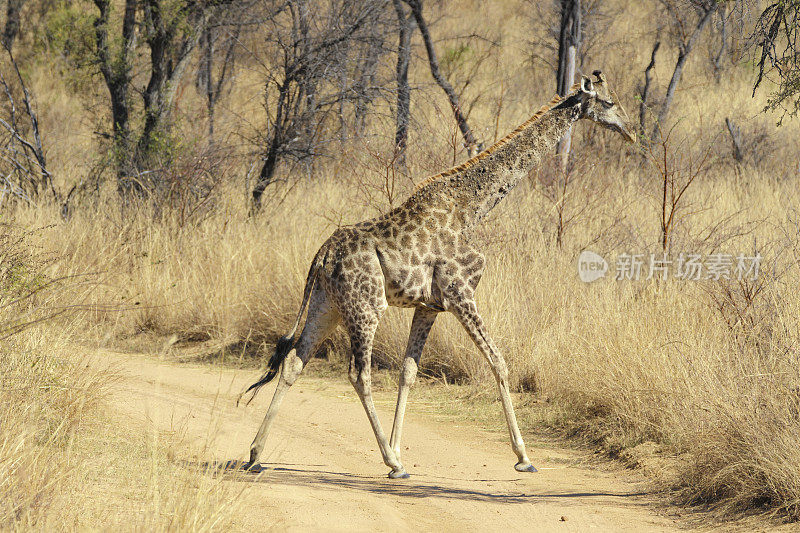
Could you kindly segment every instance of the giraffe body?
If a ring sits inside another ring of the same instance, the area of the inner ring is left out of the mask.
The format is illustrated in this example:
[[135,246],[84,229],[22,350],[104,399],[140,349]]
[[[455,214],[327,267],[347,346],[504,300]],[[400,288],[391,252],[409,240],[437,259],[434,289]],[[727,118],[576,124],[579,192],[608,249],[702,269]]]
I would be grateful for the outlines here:
[[[248,389],[256,390],[282,371],[273,400],[251,448],[249,465],[256,464],[270,425],[285,394],[322,343],[341,322],[350,336],[351,353],[349,377],[361,400],[392,478],[408,477],[400,461],[400,439],[408,392],[415,379],[422,349],[438,312],[450,312],[458,319],[490,365],[497,382],[514,451],[518,459],[516,470],[533,471],[515,418],[508,385],[508,370],[502,355],[488,335],[473,298],[485,266],[485,258],[474,241],[474,230],[489,212],[555,145],[575,120],[587,117],[632,139],[601,74],[596,72],[597,82],[584,78],[567,97],[554,99],[520,127],[490,149],[459,166],[426,180],[405,203],[378,218],[337,229],[317,252],[307,278],[303,302],[294,330],[280,341],[264,377]],[[400,377],[397,405],[391,437],[386,437],[375,410],[371,392],[371,349],[377,325],[387,306],[416,308]],[[307,303],[308,312],[303,331],[295,343],[294,336]]]

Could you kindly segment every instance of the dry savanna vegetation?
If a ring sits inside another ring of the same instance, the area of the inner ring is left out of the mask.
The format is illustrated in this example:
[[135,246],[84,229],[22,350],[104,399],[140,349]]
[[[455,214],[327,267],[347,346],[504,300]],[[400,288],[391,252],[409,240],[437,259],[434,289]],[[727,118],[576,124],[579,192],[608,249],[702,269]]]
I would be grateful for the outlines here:
[[148,431],[145,427],[106,409],[104,401],[109,385],[120,379],[116,369],[101,360],[92,365],[77,342],[86,340],[81,329],[92,305],[87,305],[98,284],[97,278],[87,273],[59,273],[59,257],[43,250],[47,230],[27,231],[6,224],[0,246],[2,294],[0,301],[0,327],[2,331],[2,370],[0,378],[0,523],[4,530],[85,530],[99,527],[132,530],[207,530],[227,527],[239,506],[241,491],[235,492],[205,471],[189,472],[169,459],[176,449],[187,450],[180,431],[164,434]]
[[[115,370],[87,366],[80,346],[114,346],[175,336],[181,343],[205,343],[212,358],[258,365],[295,319],[310,258],[334,229],[378,214],[403,201],[423,178],[467,159],[466,142],[446,95],[432,77],[411,2],[275,2],[187,4],[169,1],[7,2],[21,5],[18,26],[2,54],[3,112],[0,218],[0,529],[73,528],[124,519],[92,503],[91,494],[126,494],[120,508],[136,510],[142,521],[119,525],[139,529],[213,529],[230,523],[236,494],[205,473],[188,473],[168,460],[171,443],[135,427],[97,443],[96,428],[115,426],[103,398]],[[585,72],[602,69],[641,135],[636,147],[584,120],[574,130],[569,164],[563,173],[554,154],[495,209],[480,230],[489,265],[476,297],[489,329],[506,356],[517,396],[540,401],[538,422],[622,456],[647,448],[666,461],[656,480],[682,503],[707,504],[723,518],[753,511],[800,519],[800,203],[800,130],[781,79],[767,74],[753,97],[760,55],[750,39],[768,2],[583,0],[583,41],[576,61]],[[428,0],[422,11],[438,57],[439,75],[448,82],[474,138],[488,147],[551,99],[555,88],[559,7],[546,2]],[[435,325],[420,367],[427,377],[493,391],[493,376],[456,320],[445,316]],[[670,258],[674,270],[681,254],[731,255],[730,278],[689,280],[648,278],[650,256]],[[408,310],[389,309],[379,329],[374,364],[395,367],[403,354],[411,317]],[[404,153],[396,149],[398,90],[396,64],[406,28],[410,103]],[[607,259],[606,277],[589,284],[578,279],[577,256],[587,249]],[[640,279],[614,280],[620,254],[643,254]],[[348,346],[341,331],[326,350],[328,364],[344,366]],[[760,257],[758,275],[736,276],[736,256]],[[109,95],[111,86],[125,88],[126,125]],[[296,35],[333,47],[323,55]],[[135,468],[113,469],[123,453]],[[135,24],[125,30],[126,7],[135,12]],[[333,45],[337,32],[347,29],[349,42]],[[151,66],[166,54],[160,74]]]

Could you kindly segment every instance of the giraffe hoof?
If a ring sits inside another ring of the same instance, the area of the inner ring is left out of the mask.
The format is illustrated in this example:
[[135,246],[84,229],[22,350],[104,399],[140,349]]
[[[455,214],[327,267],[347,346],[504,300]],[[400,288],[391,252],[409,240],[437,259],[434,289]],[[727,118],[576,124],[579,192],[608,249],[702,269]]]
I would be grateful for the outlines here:
[[260,463],[251,461],[249,461],[245,463],[242,463],[241,467],[243,471],[250,472],[256,472],[256,473],[261,471],[261,468]]
[[520,462],[515,465],[515,470],[521,472],[538,472],[538,470],[530,463],[524,463]]
[[255,449],[251,449],[249,455],[249,459],[248,464],[253,464],[257,463],[259,455],[260,455],[260,450]]
[[393,470],[388,474],[388,478],[393,479],[408,479],[410,476],[404,469],[402,470]]

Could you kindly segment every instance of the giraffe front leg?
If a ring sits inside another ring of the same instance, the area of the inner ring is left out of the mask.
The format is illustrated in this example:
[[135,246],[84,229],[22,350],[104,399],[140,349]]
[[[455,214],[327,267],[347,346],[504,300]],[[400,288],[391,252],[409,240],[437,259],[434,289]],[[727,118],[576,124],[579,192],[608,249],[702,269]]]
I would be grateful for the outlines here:
[[497,382],[513,449],[518,459],[515,469],[521,472],[538,472],[528,458],[523,440],[517,422],[508,385],[508,369],[504,358],[487,333],[474,301],[466,300],[453,305],[451,310],[470,336],[490,365]]
[[409,392],[415,381],[420,357],[429,333],[432,327],[438,312],[430,309],[419,307],[415,312],[412,322],[410,334],[402,369],[400,374],[398,395],[394,421],[390,441],[390,445],[399,461],[401,456],[400,443],[406,405]]
[[400,442],[404,417],[408,395],[411,387],[415,383],[418,364],[414,358],[406,357],[401,370],[399,381],[399,387],[394,419],[390,440],[390,446],[393,450],[397,459],[401,458]]

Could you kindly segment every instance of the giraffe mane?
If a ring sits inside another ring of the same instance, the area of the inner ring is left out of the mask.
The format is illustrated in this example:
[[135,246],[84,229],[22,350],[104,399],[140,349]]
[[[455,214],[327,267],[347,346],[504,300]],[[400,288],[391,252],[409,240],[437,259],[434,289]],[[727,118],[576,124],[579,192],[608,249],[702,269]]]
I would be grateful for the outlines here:
[[475,166],[478,162],[488,157],[518,135],[524,130],[539,119],[546,113],[575,92],[579,87],[579,81],[571,87],[566,96],[555,95],[549,102],[540,107],[538,111],[515,129],[491,146],[478,154],[460,164],[442,172],[431,176],[425,179],[415,186],[415,192],[428,185],[440,179],[454,175]]

